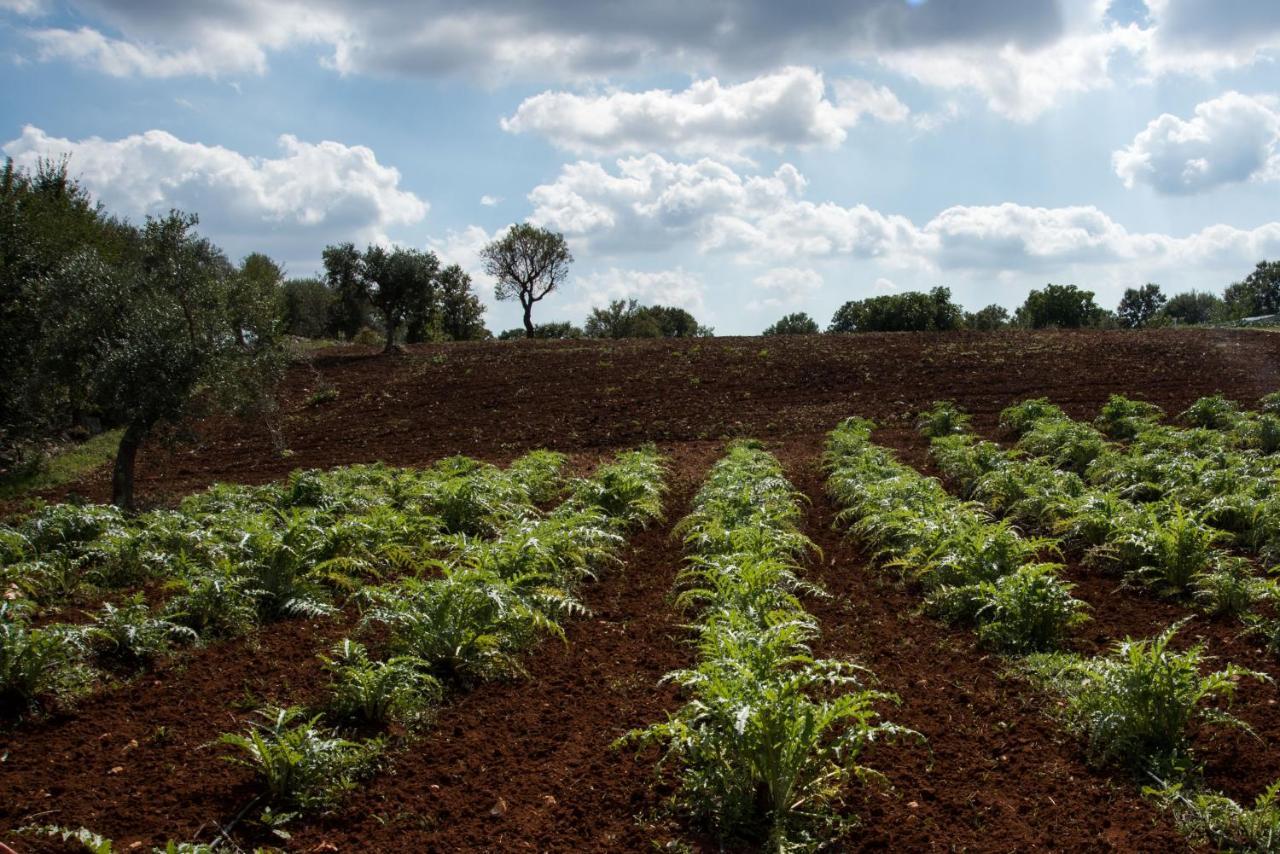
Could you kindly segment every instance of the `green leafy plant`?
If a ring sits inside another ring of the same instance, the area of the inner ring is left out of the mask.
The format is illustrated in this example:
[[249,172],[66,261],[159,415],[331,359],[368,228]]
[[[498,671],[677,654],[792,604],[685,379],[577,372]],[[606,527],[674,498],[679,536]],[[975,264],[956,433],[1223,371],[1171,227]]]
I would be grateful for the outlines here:
[[261,722],[255,722],[246,733],[225,733],[216,742],[232,750],[223,757],[228,761],[252,771],[263,784],[265,801],[273,807],[309,809],[332,804],[355,785],[362,776],[371,770],[382,749],[382,742],[375,740],[356,743],[319,728],[319,716],[308,718],[302,708],[267,708],[260,712]]
[[384,661],[371,660],[364,646],[349,639],[343,639],[328,656],[320,656],[332,679],[331,688],[332,695],[326,711],[338,720],[377,725],[382,725],[394,720],[406,723],[422,721],[441,694],[440,684],[426,672],[426,662],[410,657],[397,657]]
[[232,565],[225,560],[209,569],[196,571],[173,583],[177,593],[169,600],[166,612],[168,620],[190,628],[203,637],[230,637],[249,631],[256,623],[258,615],[257,599],[249,589],[247,579],[236,574]]
[[199,639],[198,634],[191,628],[153,615],[142,594],[136,594],[119,605],[106,602],[86,632],[90,643],[101,657],[136,665],[144,664],[169,651],[174,643],[196,643]]
[[1186,773],[1190,763],[1190,729],[1193,723],[1248,729],[1245,724],[1222,709],[1234,695],[1240,677],[1268,680],[1264,674],[1232,665],[1204,674],[1205,654],[1201,644],[1178,653],[1170,644],[1185,620],[1153,638],[1120,642],[1109,655],[1089,660],[1063,654],[1036,655],[1026,662],[1033,677],[1062,694],[1066,702],[1066,720],[1087,738],[1091,759],[1102,764],[1112,762],[1159,773]]
[[1001,428],[1020,436],[1027,432],[1041,419],[1049,419],[1058,420],[1066,417],[1063,411],[1046,398],[1037,398],[1023,401],[1006,408],[1000,413],[999,422]]
[[28,710],[43,697],[56,697],[74,694],[89,682],[89,674],[83,663],[85,652],[83,632],[68,626],[53,626],[46,628],[31,628],[25,620],[22,607],[12,602],[0,602],[0,712],[12,713]]
[[1095,426],[1111,439],[1118,440],[1126,440],[1134,438],[1139,433],[1155,425],[1164,414],[1160,407],[1147,402],[1132,400],[1121,395],[1113,394],[1102,408],[1094,422]]
[[934,402],[930,408],[919,414],[916,423],[917,429],[927,438],[937,438],[967,432],[971,421],[970,416],[959,409],[954,403],[947,401]]
[[1243,806],[1232,798],[1215,792],[1190,790],[1180,783],[1150,789],[1146,792],[1176,815],[1180,825],[1196,840],[1220,850],[1270,854],[1280,850],[1280,782],[1275,782],[1260,794],[1251,806]]
[[931,611],[953,622],[964,622],[976,625],[979,640],[982,645],[1004,652],[1023,653],[1051,650],[1058,647],[1071,629],[1086,621],[1085,604],[1069,595],[1073,585],[1062,582],[1057,576],[1058,564],[1029,564],[994,580],[956,587],[942,587],[929,597],[927,604]]

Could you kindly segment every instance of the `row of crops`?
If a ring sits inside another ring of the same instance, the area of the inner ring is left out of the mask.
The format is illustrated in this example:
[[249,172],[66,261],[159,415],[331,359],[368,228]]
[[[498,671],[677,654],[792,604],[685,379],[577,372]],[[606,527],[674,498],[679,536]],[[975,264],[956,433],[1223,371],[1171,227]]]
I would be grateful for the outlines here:
[[1007,653],[1029,653],[1016,660],[1015,669],[1061,699],[1059,714],[1066,725],[1082,736],[1092,763],[1131,770],[1158,801],[1172,808],[1190,833],[1220,847],[1274,851],[1280,844],[1280,783],[1261,793],[1246,807],[1204,785],[1192,739],[1219,727],[1249,729],[1227,710],[1241,680],[1269,677],[1231,664],[1213,670],[1202,645],[1179,649],[1174,640],[1182,622],[1149,639],[1125,639],[1103,656],[1085,657],[1063,650],[1072,628],[1088,618],[1056,563],[1065,554],[1132,587],[1219,617],[1235,618],[1272,645],[1277,585],[1260,569],[1269,563],[1274,540],[1275,446],[1267,437],[1278,422],[1274,413],[1245,413],[1218,397],[1201,400],[1180,416],[1181,428],[1164,424],[1154,406],[1114,397],[1092,425],[1074,421],[1045,400],[1026,401],[1002,412],[1001,427],[1019,438],[1011,451],[970,433],[966,416],[947,403],[936,405],[919,419],[922,432],[931,437],[932,456],[960,499],[870,442],[870,424],[852,419],[832,433],[828,448],[829,486],[855,536],[922,591],[926,610],[950,622],[974,626],[981,643]]
[[800,562],[817,547],[801,532],[802,498],[784,476],[778,461],[753,442],[740,442],[715,466],[695,498],[692,512],[677,525],[688,559],[680,576],[677,603],[693,614],[698,659],[694,667],[668,675],[683,687],[688,701],[667,720],[624,737],[624,743],[661,745],[680,778],[679,800],[687,811],[725,840],[749,840],[779,851],[810,848],[842,835],[851,820],[839,803],[851,779],[868,780],[879,776],[860,762],[872,743],[915,734],[880,718],[874,706],[894,698],[866,686],[872,675],[851,662],[813,657],[810,647],[820,628],[805,610],[798,596],[821,592],[800,577]]
[[[664,487],[663,462],[653,449],[623,453],[585,479],[565,479],[562,455],[535,451],[503,469],[456,457],[423,471],[370,466],[295,474],[286,484],[263,487],[218,487],[188,499],[177,509],[126,518],[107,508],[56,506],[0,531],[5,552],[1,577],[10,592],[0,614],[0,693],[8,713],[29,714],[53,703],[67,706],[110,679],[129,678],[178,643],[207,643],[292,616],[356,615],[355,632],[321,657],[330,679],[327,699],[317,707],[264,707],[249,730],[224,734],[217,740],[227,759],[253,770],[261,792],[242,813],[278,832],[299,813],[332,804],[388,758],[389,734],[411,739],[446,697],[484,680],[519,672],[522,653],[543,636],[563,636],[562,620],[585,610],[576,596],[580,583],[614,564],[628,530],[660,517]],[[40,613],[87,595],[132,588],[161,591],[154,604],[135,593],[82,621],[39,622]],[[91,844],[108,844],[82,829],[44,828]]]

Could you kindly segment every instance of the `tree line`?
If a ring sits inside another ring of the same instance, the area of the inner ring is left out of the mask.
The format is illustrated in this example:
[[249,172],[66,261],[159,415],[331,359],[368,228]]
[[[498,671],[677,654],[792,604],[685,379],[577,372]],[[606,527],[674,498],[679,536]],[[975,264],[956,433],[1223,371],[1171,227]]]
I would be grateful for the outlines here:
[[[827,328],[827,333],[974,330],[1069,328],[1127,329],[1224,323],[1280,314],[1280,263],[1263,260],[1242,280],[1228,286],[1221,297],[1209,291],[1192,290],[1167,297],[1157,283],[1126,289],[1115,311],[1098,305],[1094,292],[1071,285],[1050,284],[1030,291],[1025,301],[1012,313],[996,303],[971,313],[953,301],[948,287],[936,287],[927,292],[912,291],[848,301],[838,308]],[[763,331],[764,335],[818,334],[819,324],[803,311],[784,316]]]

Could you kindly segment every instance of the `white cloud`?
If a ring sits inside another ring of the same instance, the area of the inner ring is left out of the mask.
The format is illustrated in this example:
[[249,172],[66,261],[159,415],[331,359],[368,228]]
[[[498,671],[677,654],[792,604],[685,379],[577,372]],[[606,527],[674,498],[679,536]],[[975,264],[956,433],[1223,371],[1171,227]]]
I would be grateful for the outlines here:
[[1142,182],[1165,194],[1187,194],[1205,191],[1221,185],[1255,179],[1266,180],[1280,177],[1280,110],[1275,97],[1254,97],[1234,92],[1228,92],[1218,98],[1198,104],[1189,121],[1167,113],[1151,121],[1130,145],[1113,153],[1113,167],[1127,188]]
[[[771,73],[788,64],[879,63],[937,89],[977,93],[993,110],[1020,121],[1033,120],[1065,97],[1111,86],[1118,56],[1139,75],[1210,73],[1273,59],[1280,44],[1280,4],[1267,0],[1147,0],[1149,14],[1119,23],[1109,0],[985,0],[978,2],[859,0],[794,7],[768,0],[721,0],[717,3],[659,2],[623,5],[561,0],[286,0],[271,3],[225,0],[199,2],[66,0],[78,27],[42,26],[41,13],[52,13],[55,5],[41,0],[0,0],[0,9],[23,17],[19,29],[33,39],[37,58],[78,62],[116,76],[237,75],[263,73],[274,54],[312,49],[322,64],[340,73],[432,77],[458,74],[493,82],[598,81],[663,72],[728,74],[740,79]],[[595,128],[559,128],[580,151],[596,150]]]
[[897,290],[897,285],[890,279],[883,277],[878,277],[873,285],[873,290],[879,293],[891,293]]
[[502,119],[501,127],[511,133],[538,133],[560,148],[579,153],[629,153],[659,150],[688,155],[715,153],[722,157],[760,148],[780,149],[787,146],[835,148],[847,138],[847,131],[867,115],[883,121],[903,121],[910,112],[889,89],[861,80],[837,80],[830,86],[834,97],[828,97],[826,82],[820,72],[807,67],[790,67],[734,85],[722,85],[716,77],[696,81],[683,91],[657,90],[586,95],[550,91],[525,99],[511,117]]
[[485,194],[480,197],[480,203],[482,206],[491,207],[498,205],[503,201],[502,197]]
[[584,312],[596,307],[603,307],[613,300],[635,299],[643,304],[658,304],[683,308],[696,315],[704,311],[705,286],[700,277],[681,268],[659,271],[642,271],[614,268],[576,278],[573,287],[578,298],[564,308],[569,312]]
[[1219,224],[1182,238],[1158,233],[1132,233],[1094,206],[1047,208],[1008,203],[988,206],[952,206],[920,226],[904,216],[883,213],[866,206],[807,201],[801,197],[807,182],[795,168],[785,164],[770,175],[741,176],[730,166],[705,158],[694,163],[674,163],[654,154],[618,160],[613,174],[598,163],[580,162],[565,166],[557,180],[532,190],[533,221],[567,233],[577,244],[599,252],[632,252],[690,244],[703,253],[723,252],[746,264],[776,264],[779,260],[868,259],[888,268],[915,271],[1057,272],[1065,267],[1134,264],[1196,267],[1246,264],[1280,252],[1280,221],[1249,230]]
[[794,267],[776,267],[767,270],[753,279],[753,285],[758,289],[764,291],[766,295],[748,302],[746,306],[750,311],[802,303],[823,287],[823,276],[813,269]]
[[202,231],[234,255],[271,245],[286,254],[281,260],[314,259],[326,243],[345,240],[386,242],[389,228],[414,224],[426,217],[428,203],[399,186],[399,171],[379,163],[371,149],[334,142],[307,143],[287,134],[279,138],[279,158],[250,157],[223,147],[183,141],[166,132],[154,130],[113,141],[92,137],[76,141],[49,136],[41,129],[27,125],[21,136],[4,145],[2,150],[19,164],[31,168],[38,159],[70,155],[70,171],[114,213],[134,218],[164,213],[174,207],[200,214]]

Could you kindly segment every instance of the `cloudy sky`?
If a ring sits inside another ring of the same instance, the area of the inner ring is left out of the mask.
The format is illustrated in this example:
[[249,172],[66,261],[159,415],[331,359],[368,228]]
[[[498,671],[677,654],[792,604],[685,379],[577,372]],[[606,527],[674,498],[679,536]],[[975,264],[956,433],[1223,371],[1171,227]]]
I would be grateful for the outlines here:
[[[203,231],[234,256],[265,250],[299,276],[315,271],[326,243],[378,241],[425,247],[474,270],[477,248],[512,222],[529,220],[565,233],[577,258],[570,286],[540,305],[534,319],[581,319],[591,305],[623,297],[684,306],[722,333],[755,333],[786,311],[807,310],[824,325],[838,304],[851,298],[944,284],[967,306],[1020,303],[1028,289],[1054,280],[1087,286],[1112,306],[1124,288],[1155,280],[1169,291],[1223,287],[1280,250],[1280,7],[1278,0],[689,0],[607,3],[596,0],[315,0],[269,3],[252,0],[0,0],[0,149],[21,163],[68,153],[73,172],[114,211],[137,219],[175,207],[199,213]],[[494,330],[519,325],[516,309],[494,305],[487,320]]]

